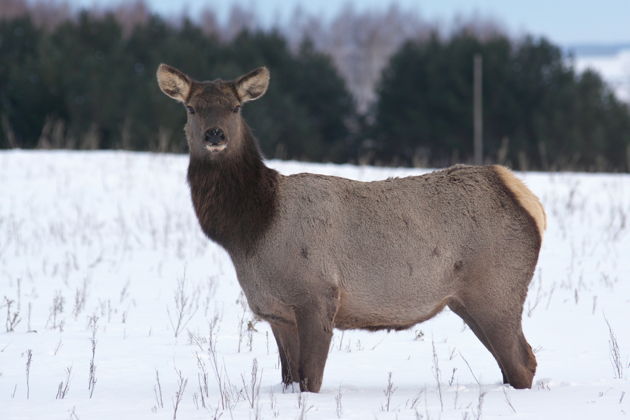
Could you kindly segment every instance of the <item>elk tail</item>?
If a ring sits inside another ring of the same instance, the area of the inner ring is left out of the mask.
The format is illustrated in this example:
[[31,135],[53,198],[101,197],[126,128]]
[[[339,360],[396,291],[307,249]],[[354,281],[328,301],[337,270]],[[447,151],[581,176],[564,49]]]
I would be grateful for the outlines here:
[[530,189],[507,168],[499,165],[493,165],[492,167],[503,183],[512,193],[517,201],[533,219],[535,223],[541,239],[542,241],[544,232],[547,226],[547,220],[545,211],[539,199]]

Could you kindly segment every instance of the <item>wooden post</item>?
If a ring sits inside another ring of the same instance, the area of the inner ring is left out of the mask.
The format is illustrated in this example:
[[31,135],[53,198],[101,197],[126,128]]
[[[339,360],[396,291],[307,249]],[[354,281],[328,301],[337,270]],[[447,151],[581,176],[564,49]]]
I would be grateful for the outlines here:
[[475,54],[473,66],[474,83],[473,112],[474,136],[474,163],[478,165],[483,164],[483,134],[482,111],[482,58],[480,54]]

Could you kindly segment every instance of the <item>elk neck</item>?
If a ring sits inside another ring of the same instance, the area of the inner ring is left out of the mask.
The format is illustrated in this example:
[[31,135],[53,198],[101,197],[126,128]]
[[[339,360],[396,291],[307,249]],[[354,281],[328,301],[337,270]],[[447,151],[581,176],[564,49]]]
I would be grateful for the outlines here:
[[258,240],[270,225],[276,212],[276,192],[279,174],[265,165],[255,139],[246,124],[241,149],[236,153],[214,160],[195,157],[191,154],[187,175],[193,206],[202,229],[208,237],[222,246],[232,255],[239,253],[249,254]]

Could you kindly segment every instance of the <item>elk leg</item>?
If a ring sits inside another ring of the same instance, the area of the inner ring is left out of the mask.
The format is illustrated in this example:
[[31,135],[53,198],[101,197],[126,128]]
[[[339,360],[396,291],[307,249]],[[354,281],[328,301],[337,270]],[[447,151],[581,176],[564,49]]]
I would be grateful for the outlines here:
[[499,360],[493,348],[490,344],[485,334],[472,317],[468,313],[463,305],[457,298],[450,300],[448,305],[451,310],[461,318],[493,356],[499,365],[502,375],[503,384],[509,383],[504,369],[498,361]]
[[296,311],[300,348],[299,372],[300,378],[300,391],[319,392],[322,383],[323,373],[330,346],[332,336],[333,320],[335,311],[308,310],[306,307]]
[[287,386],[295,382],[299,382],[299,340],[295,324],[270,324],[278,347],[281,364],[282,378],[283,385]]
[[521,319],[522,303],[511,302],[515,305],[505,306],[502,310],[501,305],[494,305],[483,298],[475,299],[468,296],[462,300],[464,311],[479,331],[478,336],[486,337],[487,343],[480,339],[488,347],[500,366],[505,380],[516,389],[531,388],[537,364],[533,353],[522,332]]
[[537,365],[536,359],[529,344],[525,339],[520,325],[514,330],[498,327],[491,323],[483,329],[489,331],[487,334],[491,344],[495,350],[499,362],[503,367],[504,377],[511,386],[517,389],[531,388]]

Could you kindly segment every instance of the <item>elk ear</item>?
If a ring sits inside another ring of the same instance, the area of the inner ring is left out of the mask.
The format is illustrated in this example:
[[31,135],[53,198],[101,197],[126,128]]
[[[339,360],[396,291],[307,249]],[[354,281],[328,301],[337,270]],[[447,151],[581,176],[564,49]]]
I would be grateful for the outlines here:
[[269,83],[270,75],[269,70],[265,67],[259,67],[242,76],[235,80],[235,87],[241,103],[243,103],[260,98],[267,90]]
[[185,103],[188,99],[190,93],[192,81],[191,78],[179,70],[166,64],[160,64],[156,73],[158,84],[163,93],[172,98],[180,102]]

